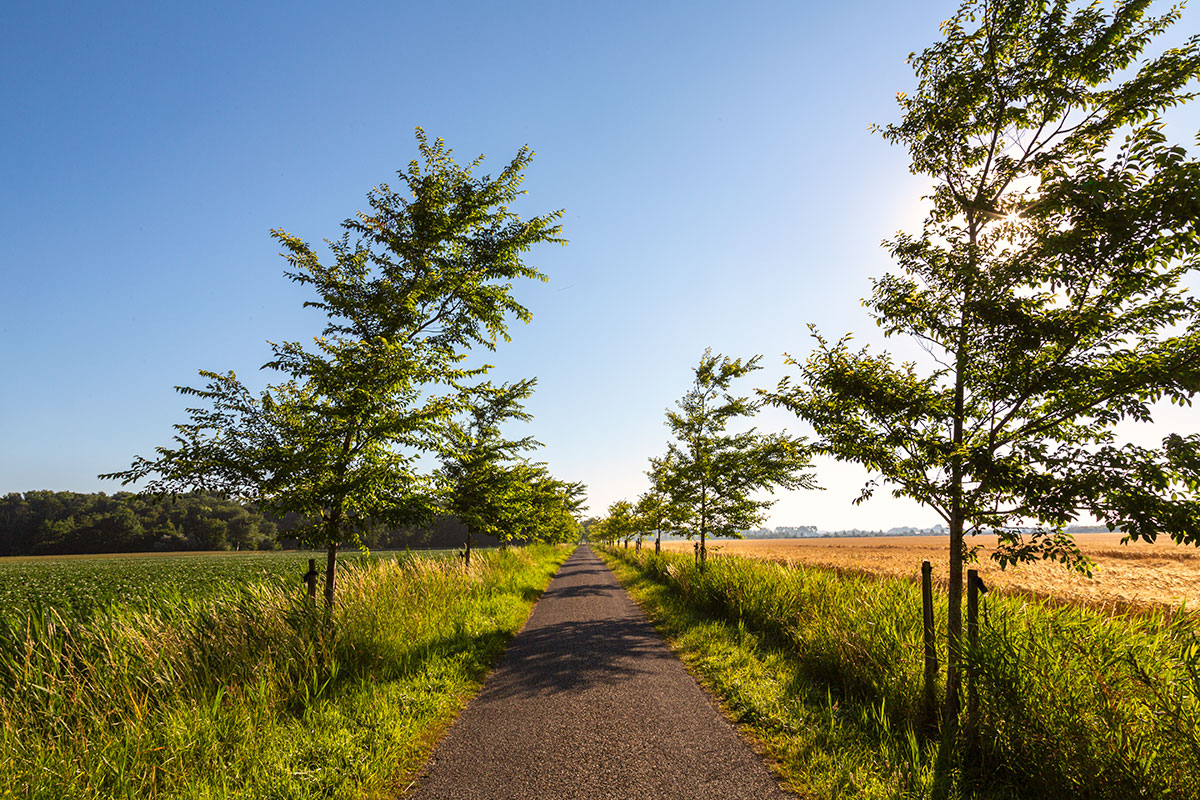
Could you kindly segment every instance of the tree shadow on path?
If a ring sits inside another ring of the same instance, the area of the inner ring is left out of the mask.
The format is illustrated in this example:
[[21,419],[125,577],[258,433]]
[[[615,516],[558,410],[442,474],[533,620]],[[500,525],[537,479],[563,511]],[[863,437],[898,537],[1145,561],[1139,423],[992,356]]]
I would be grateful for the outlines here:
[[619,618],[563,621],[526,629],[514,640],[487,688],[490,698],[549,695],[566,692],[579,692],[595,686],[611,687],[613,683],[641,678],[657,672],[662,662],[674,659],[673,655],[645,620]]

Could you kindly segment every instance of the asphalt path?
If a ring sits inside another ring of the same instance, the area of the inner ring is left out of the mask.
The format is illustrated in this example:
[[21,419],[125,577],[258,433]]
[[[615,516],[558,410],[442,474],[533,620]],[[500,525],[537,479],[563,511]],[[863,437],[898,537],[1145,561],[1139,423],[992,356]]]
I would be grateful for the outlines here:
[[419,800],[527,800],[581,798],[600,800],[787,798],[760,758],[690,676],[605,565],[585,545],[578,548],[560,570],[476,698],[468,705],[436,748],[413,794]]

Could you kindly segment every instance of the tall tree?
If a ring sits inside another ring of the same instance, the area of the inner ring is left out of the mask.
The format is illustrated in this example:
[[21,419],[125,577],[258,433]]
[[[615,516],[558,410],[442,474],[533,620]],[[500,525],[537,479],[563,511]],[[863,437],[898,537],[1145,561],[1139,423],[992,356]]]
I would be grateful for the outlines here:
[[487,368],[466,370],[461,363],[472,346],[491,348],[506,337],[509,319],[528,320],[532,314],[512,296],[512,283],[519,279],[546,280],[543,274],[523,261],[526,251],[540,242],[560,242],[559,212],[523,219],[511,210],[533,152],[523,147],[497,177],[472,175],[482,156],[462,168],[439,138],[432,143],[417,129],[419,158],[398,174],[405,191],[398,192],[383,183],[368,194],[369,210],[343,222],[341,239],[327,242],[333,258],[324,264],[308,242],[278,229],[272,235],[285,247],[290,279],[314,290],[317,298],[304,304],[325,312],[329,323],[310,349],[297,341],[272,345],[274,356],[265,366],[285,379],[255,394],[230,373],[201,372],[209,380],[205,389],[179,388],[180,392],[203,401],[176,430],[173,446],[158,447],[154,459],[136,457],[130,469],[101,476],[130,483],[150,478],[147,491],[169,493],[196,488],[245,498],[278,515],[293,511],[316,521],[310,540],[327,548],[326,603],[334,601],[337,547],[347,540],[360,545],[359,532],[374,520],[401,524],[430,513],[427,485],[416,469],[416,453],[433,448],[435,435],[457,407],[456,386]]
[[810,455],[804,439],[781,433],[760,433],[754,427],[742,432],[731,432],[728,426],[736,421],[751,419],[762,406],[762,401],[731,394],[731,382],[759,368],[760,355],[746,361],[715,355],[706,350],[696,370],[692,389],[677,403],[678,411],[667,410],[667,423],[675,438],[663,463],[665,487],[669,487],[671,505],[679,511],[679,527],[689,539],[699,537],[699,560],[702,568],[706,558],[706,539],[711,536],[742,537],[742,531],[760,524],[774,500],[760,496],[777,488],[817,488],[810,467]]
[[887,336],[910,335],[933,357],[930,371],[823,337],[802,367],[799,386],[782,385],[772,398],[814,424],[822,452],[867,466],[900,494],[932,507],[950,527],[949,651],[944,722],[950,735],[957,731],[963,566],[974,554],[965,537],[983,530],[1000,535],[999,563],[1046,557],[1088,567],[1064,527],[1084,513],[1138,540],[1166,533],[1181,542],[1200,542],[1197,438],[1171,435],[1157,449],[1117,444],[1113,427],[1123,421],[1149,422],[1157,400],[1186,403],[1200,385],[1199,305],[1180,282],[1197,265],[1200,169],[1182,148],[1167,144],[1158,113],[1193,97],[1186,87],[1200,72],[1199,37],[1145,59],[1146,46],[1178,18],[1178,7],[1153,18],[1143,0],[1119,3],[1110,13],[1100,3],[968,0],[942,28],[944,39],[909,59],[919,81],[915,93],[898,95],[903,119],[880,130],[886,139],[909,149],[912,171],[933,181],[930,209],[920,235],[899,234],[887,244],[900,270],[875,281],[869,308]]

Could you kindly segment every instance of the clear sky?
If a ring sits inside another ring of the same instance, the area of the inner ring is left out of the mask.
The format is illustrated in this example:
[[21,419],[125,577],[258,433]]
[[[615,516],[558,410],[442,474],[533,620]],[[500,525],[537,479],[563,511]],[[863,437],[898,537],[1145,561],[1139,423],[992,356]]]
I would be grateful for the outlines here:
[[[462,162],[485,152],[487,171],[498,172],[524,143],[535,149],[524,210],[533,214],[563,207],[567,248],[543,247],[529,257],[552,281],[516,289],[536,317],[491,357],[499,380],[538,376],[531,427],[554,474],[587,483],[593,512],[644,490],[646,459],[665,450],[664,410],[685,392],[704,347],[735,356],[764,354],[764,367],[744,388],[773,385],[785,373],[781,353],[806,354],[810,321],[831,337],[853,330],[863,342],[878,339],[859,301],[890,262],[879,242],[899,229],[918,229],[923,183],[908,173],[906,153],[869,134],[867,125],[896,118],[895,93],[915,85],[905,55],[935,41],[955,2],[688,2],[68,3],[9,3],[0,30],[0,335],[5,346],[0,391],[0,493],[36,489],[116,492],[118,484],[95,479],[166,442],[186,403],[171,387],[196,383],[197,368],[253,374],[269,353],[265,340],[306,339],[322,326],[317,312],[299,308],[307,294],[282,278],[284,264],[267,232],[277,226],[313,242],[339,235],[338,223],[365,205],[364,195],[415,157],[414,126],[447,141]],[[935,523],[933,513],[884,497],[854,508],[862,473],[822,460],[818,477],[828,490],[782,496],[767,524],[850,528]],[[1171,139],[1190,144],[1200,124],[1193,107],[1172,119]],[[760,427],[806,432],[795,418],[774,410],[761,418]],[[1161,427],[1195,432],[1194,412],[1170,411]],[[1191,8],[1173,38],[1200,29],[1200,14]]]

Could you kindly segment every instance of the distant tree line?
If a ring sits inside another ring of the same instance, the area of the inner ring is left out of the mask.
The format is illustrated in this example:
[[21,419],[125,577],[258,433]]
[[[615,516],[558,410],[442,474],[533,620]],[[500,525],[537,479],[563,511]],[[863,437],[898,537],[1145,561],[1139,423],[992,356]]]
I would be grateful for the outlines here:
[[[0,495],[0,556],[55,555],[171,551],[258,550],[305,547],[303,532],[314,524],[294,512],[280,518],[248,504],[206,493],[183,493],[172,498],[124,492],[114,494],[40,490]],[[456,518],[441,516],[424,525],[401,527],[379,524],[363,530],[362,542],[371,549],[426,548],[462,548],[467,540],[469,528]],[[523,529],[495,534],[476,532],[476,545],[518,544],[531,540],[568,540],[578,536],[575,522],[565,514],[533,531],[526,520]]]
[[199,550],[276,549],[281,520],[269,518],[252,507],[212,495],[193,493],[162,500],[129,492],[84,494],[66,491],[31,491],[0,496],[0,556]]

